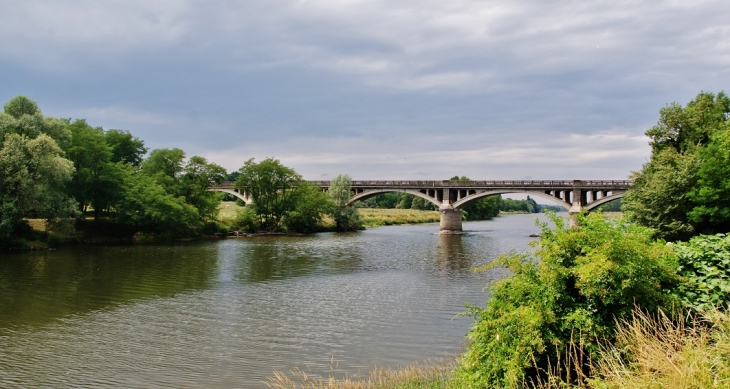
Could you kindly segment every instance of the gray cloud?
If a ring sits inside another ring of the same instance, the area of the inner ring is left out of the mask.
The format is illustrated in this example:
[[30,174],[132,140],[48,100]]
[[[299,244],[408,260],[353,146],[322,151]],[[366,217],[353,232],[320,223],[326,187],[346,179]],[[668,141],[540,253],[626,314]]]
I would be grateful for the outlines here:
[[190,154],[200,153],[233,169],[250,157],[276,156],[311,178],[343,172],[368,178],[444,177],[459,173],[481,178],[623,178],[649,157],[643,132],[656,121],[658,109],[671,101],[686,102],[700,91],[726,90],[730,72],[730,3],[723,1],[686,2],[606,1],[378,1],[350,0],[210,2],[190,1],[0,1],[3,13],[0,17],[0,70],[8,80],[0,86],[0,97],[6,100],[20,92],[38,100],[47,114],[88,118],[93,125],[128,129],[154,147],[182,147]]

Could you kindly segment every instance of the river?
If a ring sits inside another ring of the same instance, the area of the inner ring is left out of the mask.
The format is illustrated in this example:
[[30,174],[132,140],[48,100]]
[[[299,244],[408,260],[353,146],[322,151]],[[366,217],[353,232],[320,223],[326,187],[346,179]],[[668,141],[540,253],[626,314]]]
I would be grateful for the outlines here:
[[483,286],[505,275],[504,269],[474,274],[470,268],[488,263],[502,253],[528,249],[529,235],[540,231],[534,224],[537,215],[508,215],[484,222],[464,222],[465,236],[438,236],[438,224],[379,227],[357,233],[337,234],[327,233],[296,237],[262,237],[168,245],[96,246],[65,247],[56,251],[0,255],[0,387],[42,387],[259,388],[274,371],[287,372],[295,368],[320,376],[364,375],[374,367],[406,365],[427,359],[453,356],[461,349],[472,318],[457,316],[468,302],[483,305],[488,297]]

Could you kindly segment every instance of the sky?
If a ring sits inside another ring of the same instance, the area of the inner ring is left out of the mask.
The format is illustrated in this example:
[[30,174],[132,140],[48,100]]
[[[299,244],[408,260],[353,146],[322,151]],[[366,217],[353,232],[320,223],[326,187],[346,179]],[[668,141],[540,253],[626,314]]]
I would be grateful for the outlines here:
[[36,101],[45,115],[85,120],[93,126],[130,131],[151,149],[181,147],[188,156],[201,155],[233,172],[250,159],[276,158],[310,180],[326,180],[345,173],[356,179],[438,180],[461,174],[473,179],[624,179],[648,160],[650,150],[644,132],[657,123],[660,108],[674,101],[684,105],[702,91],[730,91],[730,1],[642,1],[297,0],[195,1],[191,0],[21,1],[0,0],[0,102],[22,94]]

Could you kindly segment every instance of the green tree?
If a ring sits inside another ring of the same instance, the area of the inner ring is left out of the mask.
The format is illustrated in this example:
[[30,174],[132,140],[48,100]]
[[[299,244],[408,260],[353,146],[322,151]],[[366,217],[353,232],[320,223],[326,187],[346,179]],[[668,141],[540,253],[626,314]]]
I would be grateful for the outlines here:
[[202,226],[201,218],[196,208],[192,205],[186,203],[184,197],[171,194],[152,176],[135,172],[133,168],[127,165],[123,167],[123,187],[122,197],[117,207],[116,219],[119,223],[132,227],[135,231],[154,234],[169,239],[198,234]]
[[317,231],[321,227],[323,215],[332,213],[334,208],[340,208],[335,205],[333,200],[317,185],[306,182],[301,182],[297,187],[293,194],[295,207],[284,215],[282,223],[289,231],[308,232],[312,232]]
[[222,196],[219,192],[214,192],[209,190],[211,186],[223,183],[227,174],[224,168],[216,164],[208,162],[205,158],[198,156],[192,156],[185,165],[179,178],[180,182],[180,192],[174,194],[184,196],[186,203],[192,205],[197,209],[199,214],[204,220],[211,221],[216,219],[218,214],[218,209]]
[[331,198],[335,205],[332,209],[332,216],[335,222],[335,227],[337,231],[355,231],[362,228],[362,222],[356,208],[345,206],[352,195],[351,188],[352,182],[350,177],[346,175],[339,175],[330,182],[330,186],[328,192],[329,197]]
[[177,192],[179,184],[178,178],[182,173],[184,168],[185,154],[183,150],[176,148],[171,149],[156,149],[151,152],[147,159],[144,160],[141,165],[141,172],[147,175],[156,177],[157,181],[165,187],[171,193]]
[[257,163],[251,158],[239,170],[240,174],[234,186],[249,193],[255,206],[260,228],[267,231],[277,231],[281,226],[281,220],[287,212],[293,209],[295,205],[295,192],[302,179],[294,170],[283,165],[277,159],[269,158]]
[[142,140],[132,136],[129,132],[121,130],[111,129],[104,134],[106,143],[111,149],[111,162],[117,163],[119,162],[132,165],[133,166],[139,166],[143,159],[144,155],[147,151]]
[[[488,220],[499,215],[499,212],[502,205],[502,200],[501,195],[497,195],[478,199],[466,205],[463,209],[466,220]],[[452,181],[471,181],[467,176],[454,176],[449,179]]]
[[75,171],[72,179],[68,185],[68,193],[77,200],[80,212],[85,212],[89,205],[93,206],[95,219],[99,219],[101,211],[115,204],[118,199],[120,179],[117,166],[111,162],[112,152],[111,148],[105,141],[105,135],[103,129],[99,127],[94,128],[88,125],[84,119],[73,121],[68,127],[72,135],[70,146],[67,150],[66,155],[74,163]]
[[411,205],[411,209],[424,210],[435,210],[437,209],[436,205],[427,200],[417,196],[414,196],[414,198],[412,201]]
[[76,203],[64,193],[63,187],[73,174],[74,169],[72,163],[63,157],[63,153],[55,141],[45,134],[40,134],[33,138],[23,135],[11,133],[5,135],[0,147],[0,245],[7,245],[16,230],[23,221],[23,218],[43,218],[49,220],[76,216]]
[[45,134],[54,140],[63,151],[69,146],[71,140],[71,136],[70,132],[67,128],[67,122],[56,118],[44,116],[35,102],[24,96],[18,96],[8,101],[4,106],[4,111],[0,116],[0,138],[7,133],[13,133],[33,139],[41,134]]
[[695,225],[697,231],[705,233],[719,233],[730,232],[730,122],[728,122],[728,129],[716,132],[711,135],[711,140],[707,147],[699,150],[698,155],[701,163],[697,173],[697,182],[689,193],[689,197],[695,206],[689,213],[689,218]]
[[687,239],[693,235],[695,231],[694,227],[690,222],[688,214],[694,206],[689,195],[697,180],[697,173],[699,166],[699,160],[695,154],[682,154],[673,149],[666,149],[655,154],[649,162],[645,164],[641,170],[632,174],[633,188],[627,192],[622,201],[622,209],[628,219],[636,223],[653,228],[656,237],[672,241]]
[[583,353],[574,353],[569,356],[585,358],[573,361],[571,368],[584,369],[591,359],[595,361],[603,341],[613,341],[617,322],[631,318],[635,308],[655,313],[659,308],[669,312],[678,300],[673,293],[680,281],[676,272],[677,260],[669,246],[652,241],[652,230],[633,224],[607,219],[598,214],[578,216],[581,228],[569,228],[563,219],[552,214],[553,229],[542,223],[538,248],[533,257],[528,254],[514,254],[501,257],[487,268],[504,266],[512,271],[512,275],[495,283],[491,288],[491,296],[485,308],[471,307],[475,322],[468,336],[471,340],[456,378],[464,383],[465,387],[518,388],[527,380],[535,379],[551,367],[563,366],[571,343],[578,345]]
[[[661,109],[658,123],[645,133],[651,138],[652,153],[651,160],[643,166],[641,170],[632,174],[633,186],[623,199],[622,208],[630,220],[654,229],[657,237],[669,240],[687,239],[699,230],[709,232],[727,232],[719,229],[726,228],[723,215],[730,205],[718,197],[723,189],[715,190],[712,186],[721,185],[722,159],[723,136],[715,133],[729,129],[730,98],[722,92],[715,94],[702,92],[684,107],[675,103]],[[713,173],[715,169],[719,169],[717,174]]]
[[64,157],[63,147],[67,147],[71,137],[64,121],[57,119],[43,116],[36,103],[24,96],[17,96],[6,103],[0,117],[0,245],[8,245],[18,228],[25,223],[22,218],[65,219],[76,215],[76,207],[72,199],[67,196],[63,188],[74,172],[73,164]]

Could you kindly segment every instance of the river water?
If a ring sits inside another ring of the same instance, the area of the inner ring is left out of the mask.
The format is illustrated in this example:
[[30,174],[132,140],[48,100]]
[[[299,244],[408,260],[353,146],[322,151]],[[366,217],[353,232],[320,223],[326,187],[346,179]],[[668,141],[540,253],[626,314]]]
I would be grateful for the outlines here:
[[0,387],[155,387],[258,388],[275,371],[288,372],[297,367],[311,375],[342,377],[364,375],[374,367],[408,365],[416,361],[453,356],[461,349],[472,318],[457,316],[468,302],[483,305],[488,297],[483,286],[505,275],[504,269],[474,274],[470,269],[492,261],[499,253],[528,249],[529,235],[540,231],[534,224],[537,215],[509,215],[489,221],[463,223],[467,234],[460,236],[439,236],[437,224],[380,227],[356,233],[338,234],[327,233],[298,237],[263,237],[169,245],[87,246],[0,256]]

